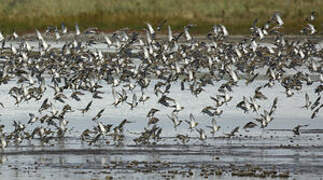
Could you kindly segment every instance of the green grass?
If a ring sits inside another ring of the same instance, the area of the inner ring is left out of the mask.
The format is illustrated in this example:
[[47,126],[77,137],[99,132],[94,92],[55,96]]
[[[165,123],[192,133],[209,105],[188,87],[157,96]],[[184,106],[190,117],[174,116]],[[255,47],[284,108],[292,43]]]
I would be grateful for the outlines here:
[[[0,31],[7,32],[11,32],[14,30],[20,33],[29,32],[33,32],[35,28],[43,29],[50,25],[58,26],[63,22],[72,29],[77,22],[82,29],[93,26],[95,26],[105,31],[114,31],[126,27],[135,30],[142,30],[146,21],[156,25],[163,19],[167,19],[167,24],[170,24],[174,30],[182,30],[184,25],[190,23],[198,25],[191,30],[196,33],[205,33],[209,31],[214,24],[224,24],[228,29],[231,34],[246,34],[254,19],[258,18],[259,25],[265,22],[271,17],[273,13],[278,12],[282,15],[285,25],[283,31],[293,34],[297,34],[304,25],[304,20],[313,10],[319,13],[323,8],[323,1],[317,0],[214,0],[114,0],[3,0],[0,4]],[[321,28],[323,21],[323,14],[319,14],[314,23],[317,27]]]

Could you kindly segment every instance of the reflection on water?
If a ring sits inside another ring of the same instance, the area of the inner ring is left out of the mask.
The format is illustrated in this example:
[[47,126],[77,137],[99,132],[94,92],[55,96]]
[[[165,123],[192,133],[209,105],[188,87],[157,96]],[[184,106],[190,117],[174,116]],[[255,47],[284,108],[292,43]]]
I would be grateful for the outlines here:
[[[279,131],[269,130],[264,133],[267,137],[262,136],[246,137],[242,136],[229,138],[222,137],[210,138],[206,142],[201,142],[196,139],[193,144],[187,145],[183,145],[174,141],[174,138],[164,138],[162,143],[158,145],[145,146],[139,145],[127,145],[118,147],[111,145],[90,146],[82,144],[79,139],[74,138],[56,139],[52,146],[45,146],[17,148],[10,148],[1,155],[1,170],[3,178],[13,176],[19,178],[29,176],[38,179],[45,177],[50,179],[61,178],[67,178],[78,179],[80,175],[83,178],[104,178],[110,176],[129,179],[136,177],[142,177],[149,178],[154,177],[162,179],[167,174],[172,176],[176,179],[182,179],[183,175],[191,179],[201,178],[200,174],[205,171],[220,171],[226,176],[220,175],[215,177],[226,179],[230,175],[240,172],[246,171],[251,168],[260,168],[264,171],[274,171],[279,166],[278,174],[289,172],[291,177],[298,178],[312,177],[317,178],[323,175],[320,170],[323,166],[323,150],[321,134],[308,132],[298,136],[291,136],[289,131]],[[190,174],[192,170],[193,175]]]
[[[162,178],[165,174],[174,175],[176,179],[180,179],[186,176],[191,179],[201,178],[200,174],[205,171],[220,171],[224,174],[231,175],[238,171],[241,172],[251,168],[260,168],[264,171],[268,171],[278,170],[278,174],[288,172],[295,178],[302,178],[309,177],[318,178],[323,175],[320,170],[323,166],[323,150],[322,141],[319,135],[315,134],[306,134],[300,137],[254,138],[236,137],[229,139],[221,138],[213,139],[207,142],[194,145],[166,144],[154,146],[142,146],[136,145],[119,147],[111,146],[79,148],[72,145],[74,143],[72,139],[59,140],[53,147],[44,147],[37,151],[20,151],[16,150],[16,154],[9,154],[1,156],[2,167],[1,165],[2,178],[11,176],[19,178],[29,176],[38,179],[47,178],[45,179],[66,178],[78,179],[80,176],[90,178],[104,178],[108,175],[110,176],[129,179],[136,177],[152,178],[150,177]],[[216,176],[225,179],[229,176]],[[191,170],[194,175],[189,175]],[[172,140],[167,139],[170,144]],[[275,168],[279,166],[279,170]]]

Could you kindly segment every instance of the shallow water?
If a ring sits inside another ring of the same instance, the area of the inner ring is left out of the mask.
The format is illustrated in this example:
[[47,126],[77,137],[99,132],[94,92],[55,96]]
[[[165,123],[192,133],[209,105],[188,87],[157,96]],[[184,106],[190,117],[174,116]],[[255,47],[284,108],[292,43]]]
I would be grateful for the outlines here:
[[[234,172],[246,170],[252,168],[260,168],[264,171],[271,171],[275,170],[279,173],[284,173],[289,172],[290,178],[302,179],[304,178],[319,179],[323,176],[321,169],[323,168],[323,153],[322,141],[318,135],[312,134],[307,134],[292,139],[285,137],[262,138],[258,137],[250,138],[214,139],[204,143],[198,143],[195,145],[175,145],[165,144],[157,146],[144,147],[140,146],[127,146],[117,147],[113,146],[91,147],[81,146],[78,148],[69,148],[74,143],[79,144],[79,140],[67,139],[63,142],[58,142],[52,147],[42,148],[43,150],[36,150],[24,152],[20,152],[16,150],[17,154],[2,155],[1,177],[6,177],[38,179],[55,179],[59,178],[78,179],[103,179],[107,176],[111,176],[118,179],[165,179],[166,174],[177,179],[185,178],[190,179],[203,179],[204,177],[201,172],[214,170],[223,172],[221,176],[208,175],[210,178],[229,179],[239,179],[243,177],[232,176]],[[255,177],[246,177],[246,179],[258,179]],[[172,173],[177,170],[181,172]],[[193,175],[188,173],[193,171]]]
[[[156,103],[160,97],[155,96],[153,87],[158,81],[152,77],[151,85],[144,91],[150,98],[147,102],[138,104],[136,108],[131,110],[128,104],[124,103],[114,107],[111,86],[102,82],[103,99],[93,99],[89,93],[83,96],[79,102],[71,98],[72,90],[65,90],[64,94],[69,97],[66,101],[74,111],[66,114],[65,118],[69,121],[68,126],[69,130],[64,139],[53,139],[47,144],[43,144],[37,139],[25,141],[17,147],[13,142],[5,149],[0,152],[0,174],[1,178],[23,179],[107,179],[111,176],[118,179],[163,179],[167,178],[184,179],[204,179],[207,171],[209,179],[242,179],[237,174],[256,169],[256,175],[244,177],[246,179],[259,179],[261,174],[268,171],[277,171],[276,175],[289,173],[289,179],[303,179],[307,178],[320,179],[323,175],[323,142],[322,138],[323,130],[323,114],[321,110],[314,119],[310,119],[312,111],[301,108],[305,103],[304,94],[308,94],[312,102],[318,97],[314,93],[314,87],[319,86],[320,82],[315,82],[310,86],[303,86],[302,91],[292,91],[296,93],[291,97],[286,97],[284,88],[277,84],[270,88],[262,89],[263,94],[267,95],[268,100],[256,101],[261,107],[259,112],[251,112],[245,113],[240,109],[236,108],[236,104],[246,97],[253,96],[255,88],[268,82],[264,80],[257,80],[246,87],[245,80],[240,80],[238,84],[229,95],[233,96],[232,100],[219,108],[224,111],[222,115],[216,118],[218,125],[222,127],[214,136],[206,126],[211,124],[211,118],[200,112],[204,107],[215,104],[209,97],[219,95],[218,88],[224,81],[215,82],[214,86],[205,86],[203,92],[197,97],[193,96],[186,85],[185,91],[180,91],[180,83],[172,83],[168,96],[173,98],[185,108],[177,115],[182,120],[188,120],[191,112],[199,123],[198,127],[206,130],[207,139],[203,141],[199,140],[199,132],[190,130],[188,124],[184,122],[175,130],[168,116],[173,110]],[[14,100],[8,93],[11,88],[17,85],[15,81],[11,81],[7,84],[1,85],[0,94],[0,100],[6,107],[0,109],[0,123],[6,126],[4,130],[8,132],[13,130],[12,124],[14,120],[26,124],[29,119],[29,113],[40,115],[38,110],[45,98],[49,98],[54,104],[55,109],[60,110],[65,105],[52,99],[54,91],[48,87],[41,100],[25,102],[15,105]],[[80,140],[80,135],[84,130],[98,125],[91,120],[104,107],[105,111],[99,121],[105,124],[109,123],[116,126],[125,118],[133,122],[125,125],[125,141],[121,144],[114,144],[110,137],[101,140],[98,144],[90,146]],[[162,128],[161,140],[154,145],[138,145],[132,140],[148,127],[147,114],[151,108],[159,109],[155,116],[160,119],[158,126]],[[256,127],[248,131],[241,129],[245,124],[258,118],[265,110],[269,110],[275,97],[278,97],[278,108],[273,115],[274,119],[265,129]],[[175,138],[177,134],[187,135],[192,138],[187,144],[183,145]],[[295,136],[291,129],[300,124],[307,124],[308,126],[301,129],[301,136]],[[112,52],[116,49],[107,49],[105,45],[99,44],[89,48],[93,50],[98,50]],[[236,136],[229,138],[225,135],[238,125],[240,129]],[[79,110],[87,105],[92,99],[93,103],[90,110],[83,115]],[[140,96],[141,92],[139,86],[127,95],[130,100],[133,94]],[[52,47],[61,48],[62,42],[50,43]],[[31,130],[40,124],[26,126],[27,130]],[[322,48],[323,43],[316,44],[318,49]],[[265,69],[260,69],[255,72],[265,73]],[[37,50],[36,42],[30,43]],[[288,69],[287,74],[296,72]],[[122,87],[118,86],[115,90],[120,91]],[[217,176],[213,172],[223,173]],[[314,78],[318,74],[311,74]],[[51,112],[45,111],[42,115]],[[18,45],[14,42],[9,44]]]

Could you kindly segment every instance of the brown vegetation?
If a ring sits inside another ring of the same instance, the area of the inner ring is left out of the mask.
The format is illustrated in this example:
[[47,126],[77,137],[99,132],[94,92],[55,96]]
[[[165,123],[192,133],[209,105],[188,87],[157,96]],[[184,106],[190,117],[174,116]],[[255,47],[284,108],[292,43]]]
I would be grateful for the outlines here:
[[[70,27],[77,23],[83,28],[95,26],[105,31],[113,31],[121,28],[128,27],[135,30],[142,30],[146,21],[156,25],[164,19],[167,19],[167,24],[170,24],[174,30],[182,30],[183,26],[190,23],[198,25],[191,30],[196,33],[205,33],[210,30],[214,24],[224,24],[228,29],[231,34],[246,34],[253,21],[257,18],[259,19],[258,23],[261,24],[270,19],[273,13],[278,12],[281,14],[285,22],[284,31],[293,34],[297,34],[304,24],[304,19],[313,11],[320,12],[323,8],[323,1],[313,0],[285,0],[281,1],[273,0],[249,0],[247,1],[235,0],[163,0],[159,1],[151,0],[66,0],[3,0],[0,5],[0,30],[4,32],[11,32],[14,30],[21,33],[24,32],[32,31],[36,28],[40,29],[45,28],[49,25],[59,26],[63,22]],[[322,29],[323,15],[319,14],[314,24],[320,29]]]

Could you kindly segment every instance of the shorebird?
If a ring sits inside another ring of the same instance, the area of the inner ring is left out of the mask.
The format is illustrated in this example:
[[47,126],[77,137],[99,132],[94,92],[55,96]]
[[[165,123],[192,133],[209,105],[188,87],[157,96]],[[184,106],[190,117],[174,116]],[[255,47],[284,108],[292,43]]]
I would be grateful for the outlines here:
[[51,104],[48,99],[47,97],[43,102],[39,110],[39,114],[40,113],[45,110],[46,110],[52,106],[52,102]]
[[321,98],[321,96],[317,97],[316,99],[312,104],[310,108],[312,110],[313,110],[317,107],[319,106]]
[[272,20],[273,20],[280,26],[282,26],[284,23],[282,19],[283,18],[281,18],[279,13],[275,13],[272,18]]
[[148,126],[152,124],[155,124],[159,122],[159,119],[155,117],[150,117],[148,120]]
[[206,127],[211,129],[211,134],[214,135],[221,127],[217,125],[215,118],[212,118],[211,124],[213,125],[209,126],[206,126]]
[[311,119],[314,119],[317,115],[319,112],[322,107],[323,109],[323,104],[322,104],[314,110],[311,116]]
[[102,109],[97,113],[95,117],[92,118],[92,121],[95,121],[99,119],[102,115],[105,110],[105,108]]
[[245,113],[249,112],[251,109],[252,108],[251,104],[245,96],[243,96],[243,100],[239,102],[236,106],[238,108],[242,109],[244,112]]
[[176,136],[177,140],[179,140],[182,144],[186,145],[185,144],[189,142],[190,138],[188,135],[185,135],[179,134]]
[[31,124],[36,122],[39,118],[40,117],[36,117],[33,113],[29,113],[30,120],[29,118],[28,124]]
[[301,107],[303,108],[306,108],[307,109],[311,106],[312,102],[311,102],[308,94],[306,92],[305,94],[305,105]]
[[60,40],[61,39],[61,35],[60,35],[58,30],[56,26],[55,32],[55,36],[56,40]]
[[307,125],[297,125],[297,126],[292,129],[292,130],[295,136],[296,135],[300,135],[300,128],[309,126]]
[[254,98],[261,100],[264,100],[269,99],[259,90],[263,87],[259,87],[257,88],[256,88],[254,96]]
[[175,105],[171,106],[175,109],[172,111],[177,112],[178,112],[184,109],[183,105],[182,107],[176,100]]
[[154,116],[156,112],[161,111],[159,109],[151,108],[149,112],[148,112],[146,117],[153,117]]
[[81,34],[79,27],[79,25],[77,24],[75,24],[75,35],[78,36]]
[[67,28],[64,23],[61,23],[61,32],[64,34],[68,33],[67,32]]
[[221,24],[220,25],[220,26],[222,30],[223,35],[224,37],[229,35],[229,34],[225,26]]
[[133,94],[132,102],[126,102],[130,107],[131,111],[132,110],[138,105],[137,97],[136,94]]
[[1,136],[0,139],[0,145],[1,149],[2,149],[6,148],[8,144],[7,141],[4,136]]
[[247,129],[253,128],[257,126],[258,125],[253,122],[249,122],[247,123],[243,126],[243,129],[245,129],[245,131],[250,131],[248,130]]
[[159,24],[156,29],[158,30],[156,31],[161,31],[161,30],[163,26],[167,21],[165,18],[164,20],[162,20]]
[[201,141],[205,141],[207,137],[205,133],[204,129],[200,128],[201,129],[197,129],[197,131],[199,134],[199,138]]
[[40,31],[36,29],[36,31],[37,37],[39,41],[43,41],[44,39],[40,32],[38,32]]
[[189,116],[190,120],[189,121],[187,120],[184,121],[189,125],[189,129],[191,129],[191,130],[195,128],[195,127],[200,123],[196,122],[195,118],[191,112]]
[[93,102],[92,99],[87,105],[85,108],[81,109],[79,109],[82,113],[84,116],[84,113],[89,111],[91,106]]
[[234,136],[235,136],[235,135],[239,130],[239,126],[235,127],[230,133],[225,134],[226,136],[230,138]]
[[4,40],[5,39],[1,31],[0,33],[0,42]]
[[184,33],[186,40],[187,41],[191,41],[192,39],[191,34],[190,36],[189,29],[194,26],[190,24],[184,27]]
[[317,16],[317,12],[313,11],[312,11],[310,15],[304,20],[308,22],[314,21],[316,16]]
[[211,111],[217,109],[211,106],[206,106],[208,107],[203,108],[201,112],[206,114],[210,116],[211,117],[215,116],[213,115],[215,114]]
[[177,114],[178,113],[173,111],[171,114],[171,116],[167,115],[170,120],[172,121],[174,129],[176,130],[179,125],[181,125],[182,121],[183,120],[179,120]]
[[153,39],[155,38],[155,31],[152,26],[151,24],[147,23],[146,24],[148,28],[148,31]]
[[170,42],[174,40],[174,39],[170,25],[168,27],[168,41]]

